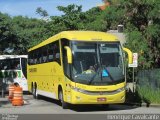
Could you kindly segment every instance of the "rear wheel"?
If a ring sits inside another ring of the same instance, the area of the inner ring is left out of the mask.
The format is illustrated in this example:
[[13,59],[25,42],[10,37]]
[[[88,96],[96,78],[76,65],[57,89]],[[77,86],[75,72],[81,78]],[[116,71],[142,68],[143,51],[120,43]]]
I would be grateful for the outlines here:
[[59,92],[59,100],[61,101],[62,107],[63,109],[67,109],[68,108],[68,104],[65,102],[63,98],[63,93],[61,89]]
[[33,88],[32,86],[32,90],[33,98],[38,99],[39,99],[39,95],[37,93],[37,88],[35,84]]

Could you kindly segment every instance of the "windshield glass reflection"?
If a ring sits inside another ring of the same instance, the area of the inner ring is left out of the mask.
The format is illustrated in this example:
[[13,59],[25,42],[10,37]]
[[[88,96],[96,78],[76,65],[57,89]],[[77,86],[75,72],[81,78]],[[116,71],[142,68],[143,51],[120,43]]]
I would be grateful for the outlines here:
[[73,42],[72,46],[73,52],[73,69],[72,67],[73,75],[72,74],[74,81],[79,83],[86,84],[99,85],[103,85],[114,84],[119,83],[124,81],[123,64],[122,53],[121,48],[119,43],[107,43],[87,42]]

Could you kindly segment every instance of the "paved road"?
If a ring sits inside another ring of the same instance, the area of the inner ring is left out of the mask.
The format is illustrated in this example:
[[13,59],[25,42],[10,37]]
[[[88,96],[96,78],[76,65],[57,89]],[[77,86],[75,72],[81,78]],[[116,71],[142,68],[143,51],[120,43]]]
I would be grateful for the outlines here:
[[6,98],[4,99],[0,98],[0,113],[21,114],[145,114],[151,113],[156,114],[160,114],[160,107],[139,107],[135,106],[119,105],[110,105],[109,108],[102,108],[102,106],[92,105],[74,106],[70,106],[70,109],[62,109],[59,102],[49,98],[43,97],[42,96],[40,100],[37,100],[33,99],[32,95],[24,95],[25,104],[24,105],[19,107],[13,106],[11,104]]

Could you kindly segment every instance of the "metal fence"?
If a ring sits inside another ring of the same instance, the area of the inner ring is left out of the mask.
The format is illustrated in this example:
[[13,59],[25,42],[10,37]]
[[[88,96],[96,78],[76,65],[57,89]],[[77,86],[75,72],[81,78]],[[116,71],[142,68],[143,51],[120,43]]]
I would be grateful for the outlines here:
[[150,88],[155,90],[160,89],[160,69],[151,69],[149,70],[142,70],[138,72],[137,77],[137,85],[142,86],[140,87],[145,87],[146,86]]

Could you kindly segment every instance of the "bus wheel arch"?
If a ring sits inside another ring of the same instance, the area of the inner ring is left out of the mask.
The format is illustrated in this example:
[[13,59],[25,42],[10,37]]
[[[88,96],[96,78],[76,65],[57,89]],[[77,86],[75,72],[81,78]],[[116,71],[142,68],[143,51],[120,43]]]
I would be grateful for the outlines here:
[[58,98],[60,101],[63,109],[67,109],[68,107],[68,102],[67,104],[64,100],[64,95],[63,90],[61,85],[59,85],[58,88]]

